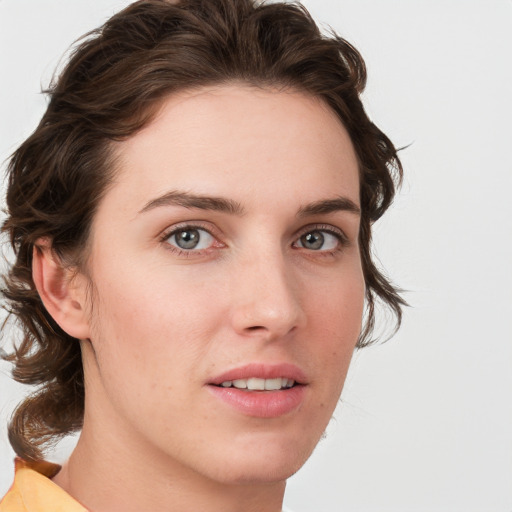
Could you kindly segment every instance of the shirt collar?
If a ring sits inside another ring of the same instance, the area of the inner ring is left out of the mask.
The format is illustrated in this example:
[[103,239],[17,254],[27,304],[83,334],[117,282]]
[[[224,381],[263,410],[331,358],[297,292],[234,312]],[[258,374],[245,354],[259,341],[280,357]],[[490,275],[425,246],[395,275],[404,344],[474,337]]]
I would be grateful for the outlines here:
[[28,462],[18,458],[15,461],[15,469],[16,471],[14,484],[12,490],[18,492],[25,507],[27,512],[46,512],[50,509],[54,512],[87,512],[87,509],[82,506],[60,487],[51,480],[61,469],[59,465],[43,461],[33,462]]

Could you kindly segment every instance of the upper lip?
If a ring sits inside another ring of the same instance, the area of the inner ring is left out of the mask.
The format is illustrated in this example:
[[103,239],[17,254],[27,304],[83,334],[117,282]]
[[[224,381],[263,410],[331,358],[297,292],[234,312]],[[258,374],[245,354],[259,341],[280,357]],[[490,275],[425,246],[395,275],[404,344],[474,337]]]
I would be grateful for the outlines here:
[[281,377],[294,380],[296,383],[305,384],[307,380],[305,373],[296,365],[289,363],[267,364],[269,363],[252,363],[228,370],[212,379],[208,384],[219,385],[227,381],[252,378],[271,379]]

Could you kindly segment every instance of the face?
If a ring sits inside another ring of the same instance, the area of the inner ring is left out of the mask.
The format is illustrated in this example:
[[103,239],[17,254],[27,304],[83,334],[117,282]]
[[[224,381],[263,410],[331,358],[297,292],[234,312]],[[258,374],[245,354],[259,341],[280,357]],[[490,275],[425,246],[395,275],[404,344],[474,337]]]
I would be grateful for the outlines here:
[[92,226],[88,274],[93,290],[89,314],[90,342],[83,342],[87,391],[85,427],[92,425],[99,439],[112,432],[111,445],[130,446],[130,455],[140,460],[150,454],[154,464],[179,468],[222,482],[274,481],[287,478],[305,462],[322,434],[336,406],[361,325],[364,287],[358,243],[359,217],[359,186],[357,161],[349,136],[335,115],[321,101],[296,92],[263,90],[238,84],[184,93],[168,98],[154,121],[130,139],[117,144],[118,170],[115,182],[101,201]]

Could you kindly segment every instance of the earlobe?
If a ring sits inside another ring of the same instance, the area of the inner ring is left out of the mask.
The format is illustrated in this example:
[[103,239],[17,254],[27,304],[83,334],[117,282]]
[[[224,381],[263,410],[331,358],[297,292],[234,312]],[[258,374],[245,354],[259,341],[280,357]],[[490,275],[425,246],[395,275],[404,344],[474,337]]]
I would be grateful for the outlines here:
[[52,249],[50,240],[46,238],[40,238],[33,247],[32,274],[36,288],[43,303],[48,312],[60,327],[71,336],[80,339],[86,339],[90,337],[88,319],[85,304],[86,294],[84,278],[80,280],[80,276],[74,276],[71,270],[65,267],[60,259]]

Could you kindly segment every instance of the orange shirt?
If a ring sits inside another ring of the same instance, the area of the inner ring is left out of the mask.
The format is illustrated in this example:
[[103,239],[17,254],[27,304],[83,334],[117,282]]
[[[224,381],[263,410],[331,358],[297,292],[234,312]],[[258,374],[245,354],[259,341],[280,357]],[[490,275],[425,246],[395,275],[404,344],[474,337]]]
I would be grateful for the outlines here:
[[58,465],[46,462],[29,463],[17,458],[15,464],[16,473],[13,485],[0,503],[0,512],[86,512],[88,511],[61,488],[51,481],[52,477],[56,475],[60,468]]

